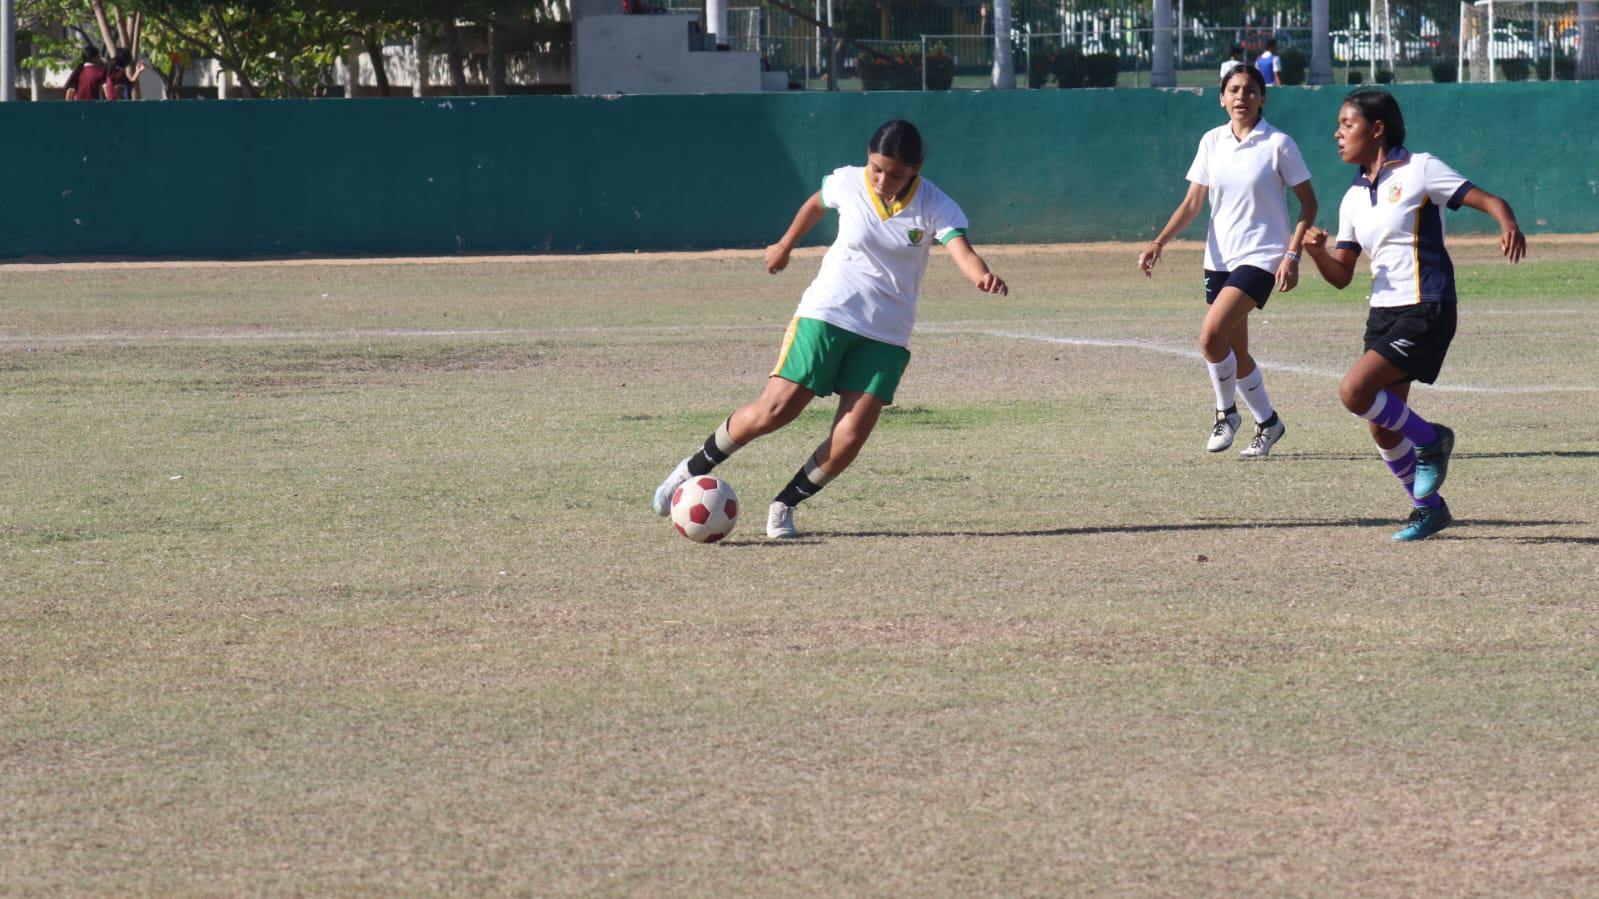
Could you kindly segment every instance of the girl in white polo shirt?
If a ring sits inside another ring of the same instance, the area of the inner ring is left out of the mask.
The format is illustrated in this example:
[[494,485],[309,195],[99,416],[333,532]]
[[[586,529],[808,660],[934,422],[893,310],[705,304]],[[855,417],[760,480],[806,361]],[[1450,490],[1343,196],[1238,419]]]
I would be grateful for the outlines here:
[[840,212],[838,232],[784,337],[777,362],[758,400],[735,411],[704,443],[700,450],[678,464],[657,489],[652,506],[658,515],[669,515],[672,494],[688,477],[706,474],[740,447],[791,422],[814,397],[838,392],[840,401],[830,433],[769,506],[767,536],[776,539],[796,536],[794,507],[823,488],[855,459],[893,395],[910,357],[908,344],[914,323],[918,291],[934,240],[946,246],[959,270],[981,292],[1006,295],[1009,288],[972,249],[966,237],[967,220],[958,205],[919,173],[924,156],[921,136],[913,124],[896,119],[881,126],[869,140],[866,167],[841,167],[824,178],[820,190],[802,205],[784,236],[765,251],[765,268],[774,275],[784,269],[796,244],[833,208]]
[[1398,102],[1385,91],[1366,89],[1351,93],[1340,108],[1336,138],[1342,160],[1359,166],[1356,178],[1342,200],[1335,248],[1327,249],[1328,232],[1313,228],[1304,245],[1323,277],[1338,289],[1350,284],[1359,254],[1368,253],[1373,277],[1364,354],[1347,372],[1340,386],[1341,403],[1351,412],[1366,420],[1384,461],[1412,498],[1411,519],[1392,538],[1399,542],[1428,538],[1453,522],[1451,512],[1438,491],[1444,481],[1455,439],[1451,428],[1425,420],[1407,405],[1412,381],[1435,382],[1455,331],[1457,301],[1453,265],[1445,248],[1442,207],[1468,206],[1491,215],[1500,227],[1502,252],[1512,264],[1525,256],[1525,238],[1508,203],[1472,184],[1436,157],[1405,149],[1405,128]]
[[[1269,399],[1261,372],[1249,351],[1247,316],[1251,310],[1264,307],[1274,287],[1286,293],[1297,285],[1299,253],[1304,234],[1314,221],[1317,205],[1308,170],[1293,139],[1263,119],[1266,85],[1258,69],[1242,65],[1222,78],[1221,105],[1229,113],[1229,123],[1205,133],[1187,177],[1188,192],[1158,236],[1139,257],[1139,267],[1149,277],[1166,243],[1193,222],[1208,199],[1211,212],[1204,259],[1207,312],[1201,328],[1200,348],[1209,369],[1217,409],[1206,450],[1220,453],[1232,445],[1241,421],[1235,404],[1240,392],[1256,423],[1255,435],[1241,455],[1246,458],[1265,458],[1286,429]],[[1290,227],[1285,190],[1292,189],[1301,204],[1298,223]]]

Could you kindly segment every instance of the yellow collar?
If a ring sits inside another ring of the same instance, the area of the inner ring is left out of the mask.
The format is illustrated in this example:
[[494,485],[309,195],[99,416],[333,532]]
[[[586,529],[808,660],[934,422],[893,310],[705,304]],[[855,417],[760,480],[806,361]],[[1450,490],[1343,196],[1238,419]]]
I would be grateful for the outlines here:
[[886,221],[894,215],[904,210],[912,201],[921,184],[919,175],[915,176],[909,188],[905,193],[903,199],[895,201],[891,204],[885,205],[881,199],[871,187],[869,172],[862,172],[866,182],[867,192],[881,221]]

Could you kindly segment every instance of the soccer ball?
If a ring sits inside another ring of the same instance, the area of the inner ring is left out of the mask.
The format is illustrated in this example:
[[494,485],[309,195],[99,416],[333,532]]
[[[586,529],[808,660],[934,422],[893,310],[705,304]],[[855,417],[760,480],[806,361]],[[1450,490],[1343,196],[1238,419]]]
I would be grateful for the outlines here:
[[695,542],[713,543],[727,536],[734,528],[738,512],[738,501],[732,486],[718,477],[706,475],[690,478],[675,490],[671,504],[671,518],[676,530],[685,537]]

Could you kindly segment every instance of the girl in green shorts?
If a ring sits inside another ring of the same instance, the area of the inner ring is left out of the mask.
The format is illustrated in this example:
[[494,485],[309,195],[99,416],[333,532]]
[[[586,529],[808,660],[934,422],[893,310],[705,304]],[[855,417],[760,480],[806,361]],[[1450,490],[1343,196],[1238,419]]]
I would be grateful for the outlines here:
[[829,435],[770,504],[766,536],[776,539],[795,537],[794,508],[843,472],[864,446],[884,406],[890,404],[909,357],[908,342],[913,327],[918,290],[934,240],[946,246],[960,271],[982,292],[1005,295],[1009,289],[972,248],[965,235],[967,220],[958,205],[919,174],[924,155],[921,135],[911,123],[895,119],[881,126],[870,139],[866,167],[841,167],[824,178],[820,190],[803,204],[782,239],[765,250],[765,266],[772,275],[786,268],[793,248],[832,208],[840,212],[837,238],[825,255],[819,273],[805,293],[784,338],[777,363],[758,399],[731,414],[695,453],[678,464],[657,489],[652,506],[658,515],[669,515],[672,494],[687,478],[706,474],[742,446],[791,422],[814,397],[838,393],[841,400]]

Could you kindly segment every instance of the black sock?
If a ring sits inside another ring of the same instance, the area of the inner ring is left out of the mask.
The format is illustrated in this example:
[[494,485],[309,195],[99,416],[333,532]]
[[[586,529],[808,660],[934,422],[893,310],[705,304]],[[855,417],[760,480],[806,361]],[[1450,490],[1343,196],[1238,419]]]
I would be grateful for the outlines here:
[[708,437],[701,449],[689,458],[687,468],[691,476],[701,476],[709,473],[718,465],[725,461],[738,447],[727,434],[729,419]]
[[812,483],[802,468],[791,480],[788,484],[776,497],[776,501],[792,507],[820,491],[823,488]]
[[775,500],[791,507],[816,494],[832,480],[834,476],[828,474],[817,465],[813,455],[794,476],[788,484],[777,496]]

